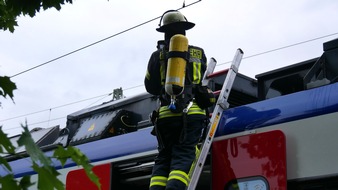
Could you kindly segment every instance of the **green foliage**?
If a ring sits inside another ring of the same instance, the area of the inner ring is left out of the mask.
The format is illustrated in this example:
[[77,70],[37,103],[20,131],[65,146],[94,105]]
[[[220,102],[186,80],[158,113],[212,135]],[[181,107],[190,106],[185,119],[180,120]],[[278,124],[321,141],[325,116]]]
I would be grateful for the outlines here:
[[2,190],[25,190],[29,188],[29,187],[33,185],[30,181],[30,176],[25,176],[22,178],[18,184],[16,180],[15,180],[13,175],[11,174],[9,174],[3,177],[0,177],[0,181],[1,187]]
[[93,166],[90,164],[88,164],[89,162],[88,158],[78,149],[76,147],[72,147],[70,146],[66,149],[65,149],[61,146],[59,146],[54,152],[54,157],[58,159],[61,163],[63,167],[68,159],[69,158],[71,158],[77,165],[81,165],[85,171],[90,180],[100,189],[101,189],[101,185],[99,181],[99,179],[92,170]]
[[[25,146],[27,154],[29,155],[32,161],[32,167],[36,172],[38,176],[38,183],[37,185],[38,189],[49,190],[64,190],[64,185],[57,177],[59,174],[56,169],[52,165],[52,157],[48,157],[35,145],[27,126],[23,126],[24,131],[18,141],[18,146]],[[14,27],[18,26],[17,21],[17,17],[21,15],[26,16],[34,17],[36,13],[40,11],[41,7],[44,10],[51,8],[59,10],[64,3],[72,3],[72,0],[0,0],[0,30],[9,30],[10,32],[14,32]],[[0,188],[3,190],[10,190],[14,189],[19,190],[25,190],[34,184],[30,180],[30,176],[24,176],[19,180],[15,179],[11,167],[3,156],[4,155],[15,155],[15,148],[10,141],[6,134],[2,130],[2,126],[0,126],[0,165],[8,174],[4,176],[0,176]],[[66,149],[60,146],[54,153],[53,157],[59,160],[63,166],[68,159],[72,159],[77,164],[84,168],[89,178],[100,188],[99,178],[93,173],[92,168],[93,167],[89,162],[88,158],[76,148],[71,146]],[[15,83],[10,80],[10,77],[4,76],[0,76],[0,96],[6,97],[9,96],[13,101],[13,92],[16,88]]]
[[10,80],[11,79],[7,76],[0,76],[0,96],[2,96],[6,98],[7,94],[13,101],[14,94],[13,96],[13,92],[16,88],[17,90],[16,85],[16,84]]
[[14,176],[10,174],[8,175],[7,175],[3,177],[0,178],[1,189],[2,188],[4,190],[19,189],[21,189],[19,185],[18,185],[14,179]]
[[19,187],[24,190],[28,189],[28,188],[33,185],[35,184],[30,181],[30,176],[24,176],[24,178],[23,176],[19,182]]
[[[15,152],[15,148],[10,141],[7,136],[7,134],[6,134],[2,131],[2,127],[0,127],[0,153],[3,154],[5,153],[10,154],[14,154]],[[3,169],[5,169],[10,172],[11,172],[11,168],[9,164],[7,162],[3,157],[0,157],[0,163],[2,167],[6,167]],[[3,150],[5,149],[6,151]]]
[[46,157],[33,140],[26,124],[26,126],[22,126],[24,130],[24,131],[18,140],[18,145],[21,146],[25,146],[27,154],[29,155],[33,162],[38,162],[40,161],[42,165],[49,166],[51,165],[52,161],[47,157]]
[[38,183],[37,185],[38,189],[48,190],[52,190],[56,189],[58,190],[62,190],[64,189],[64,185],[63,184],[56,176],[60,175],[56,170],[55,168],[48,165],[39,166],[37,163],[33,162],[33,168],[38,174]]
[[60,10],[62,5],[66,3],[72,3],[72,0],[0,0],[0,29],[5,30],[9,30],[10,32],[14,32],[14,26],[18,26],[17,21],[17,17],[21,15],[29,15],[30,17],[34,17],[36,13],[40,11],[41,7],[44,10],[51,8],[56,8],[54,9]]
[[[45,190],[65,190],[64,183],[57,178],[60,174],[55,168],[52,164],[52,159],[59,160],[63,167],[69,158],[74,161],[78,166],[82,166],[86,172],[88,177],[96,184],[99,189],[101,189],[101,185],[98,178],[92,170],[93,166],[89,162],[88,158],[78,149],[74,147],[70,146],[65,149],[64,147],[60,146],[56,149],[51,157],[47,157],[34,142],[26,124],[25,126],[22,126],[24,130],[18,141],[19,147],[24,146],[28,155],[29,155],[32,161],[32,166],[33,170],[37,173],[38,177],[37,188]],[[19,181],[15,179],[10,166],[6,160],[1,155],[8,154],[15,155],[15,148],[10,141],[7,136],[7,134],[3,133],[1,126],[0,128],[0,163],[3,168],[8,174],[0,177],[0,185],[1,189],[6,190],[10,190],[14,189],[19,190],[25,190],[34,184],[30,180],[30,176],[25,176]]]
[[30,176],[24,176],[20,181],[16,181],[13,174],[12,173],[12,169],[5,158],[4,159],[1,155],[15,155],[15,148],[12,144],[7,135],[3,131],[1,126],[0,128],[0,154],[1,152],[0,158],[0,163],[3,168],[8,174],[4,176],[0,177],[0,181],[1,187],[4,190],[10,190],[15,189],[20,190],[24,190],[33,185],[34,184],[30,182]]

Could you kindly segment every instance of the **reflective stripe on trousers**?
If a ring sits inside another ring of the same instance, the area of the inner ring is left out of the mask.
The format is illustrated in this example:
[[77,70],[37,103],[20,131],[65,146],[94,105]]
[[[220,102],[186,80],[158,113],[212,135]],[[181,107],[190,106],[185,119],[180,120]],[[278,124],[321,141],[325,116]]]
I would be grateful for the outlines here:
[[178,180],[183,183],[187,186],[189,182],[190,179],[189,178],[188,174],[183,171],[178,170],[175,170],[171,171],[169,175],[168,182],[171,180]]
[[155,186],[160,186],[165,187],[167,182],[167,179],[169,178],[162,176],[154,176],[152,177],[151,178],[150,183],[150,187]]

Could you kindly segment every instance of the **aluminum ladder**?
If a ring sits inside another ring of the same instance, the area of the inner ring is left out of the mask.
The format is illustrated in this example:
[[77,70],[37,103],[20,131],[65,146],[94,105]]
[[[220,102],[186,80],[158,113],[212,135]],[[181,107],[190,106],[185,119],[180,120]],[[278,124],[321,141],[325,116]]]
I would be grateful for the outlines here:
[[194,167],[190,176],[190,181],[187,187],[187,190],[195,190],[206,159],[214,137],[216,131],[224,110],[229,107],[228,98],[236,76],[238,72],[238,69],[244,53],[241,49],[237,49],[235,56],[229,69],[224,70],[217,73],[212,73],[216,65],[216,60],[212,58],[205,73],[203,77],[202,85],[207,85],[210,79],[221,74],[227,73],[222,89],[219,91],[213,93],[220,93],[217,101],[209,123],[207,129],[208,131],[205,139],[203,140],[200,152],[199,153],[197,161],[194,165]]

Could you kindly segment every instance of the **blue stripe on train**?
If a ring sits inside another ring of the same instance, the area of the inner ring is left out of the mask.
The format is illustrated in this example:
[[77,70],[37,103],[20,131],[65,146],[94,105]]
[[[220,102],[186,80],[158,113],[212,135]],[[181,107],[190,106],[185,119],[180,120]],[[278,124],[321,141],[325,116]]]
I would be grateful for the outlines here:
[[334,112],[338,112],[338,83],[320,87],[283,96],[277,97],[262,101],[230,109],[224,111],[217,131],[216,136],[224,135],[242,131],[258,128],[276,124],[288,122],[301,119]]
[[[219,136],[252,129],[306,118],[338,111],[338,83],[329,85],[309,90],[299,92],[254,103],[225,110],[220,122],[216,135]],[[150,134],[151,128],[147,128],[135,132],[83,144],[76,146],[93,162],[116,158],[153,150],[156,150],[157,146],[156,138]],[[30,174],[34,174],[31,168],[31,163],[28,157],[10,162],[15,177],[21,177]],[[68,162],[64,167],[70,167],[76,165],[72,162]],[[0,168],[0,176],[6,175],[6,172]],[[61,168],[60,163],[54,162],[55,168]],[[51,154],[49,151],[47,154]]]

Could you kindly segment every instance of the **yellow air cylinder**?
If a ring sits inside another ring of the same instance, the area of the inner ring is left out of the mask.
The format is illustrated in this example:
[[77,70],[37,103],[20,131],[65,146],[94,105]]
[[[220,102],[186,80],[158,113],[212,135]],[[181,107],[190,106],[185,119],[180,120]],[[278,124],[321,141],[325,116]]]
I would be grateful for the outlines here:
[[[184,89],[186,64],[186,59],[183,58],[184,52],[188,52],[188,40],[186,36],[179,34],[175,34],[177,35],[172,36],[170,40],[169,48],[169,56],[166,75],[165,88],[166,93],[173,97],[180,95],[183,91]],[[171,57],[170,55],[171,53],[173,53]]]

